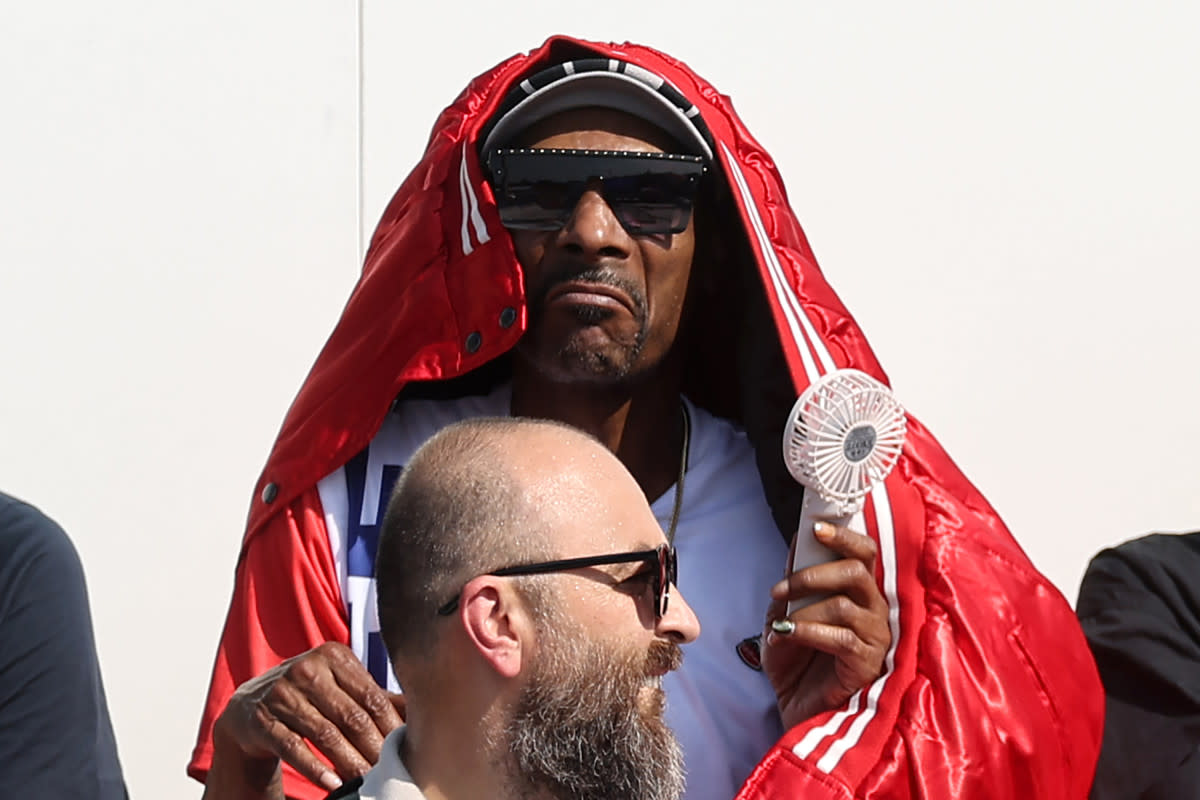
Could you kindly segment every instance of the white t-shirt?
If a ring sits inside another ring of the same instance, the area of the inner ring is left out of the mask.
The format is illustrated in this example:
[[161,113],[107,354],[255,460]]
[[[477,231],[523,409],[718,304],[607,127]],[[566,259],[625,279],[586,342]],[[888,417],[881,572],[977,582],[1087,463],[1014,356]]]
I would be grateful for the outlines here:
[[406,729],[402,726],[388,734],[383,743],[379,762],[368,771],[356,795],[357,800],[424,800],[425,796],[416,785],[408,771],[401,756],[401,748]]
[[[667,701],[666,717],[683,747],[688,778],[685,800],[728,800],[782,733],[773,690],[764,674],[746,665],[737,654],[737,643],[762,631],[771,586],[785,574],[787,551],[765,500],[752,449],[743,433],[732,424],[685,401],[691,420],[691,437],[683,503],[675,537],[679,555],[678,584],[701,623],[701,637],[684,648],[683,668],[663,678]],[[317,484],[350,622],[352,648],[380,682],[399,690],[378,637],[373,571],[376,536],[392,485],[415,449],[442,427],[465,418],[508,415],[512,390],[505,384],[489,394],[446,401],[411,400],[389,414],[367,450]],[[665,532],[674,508],[675,486],[651,505]]]

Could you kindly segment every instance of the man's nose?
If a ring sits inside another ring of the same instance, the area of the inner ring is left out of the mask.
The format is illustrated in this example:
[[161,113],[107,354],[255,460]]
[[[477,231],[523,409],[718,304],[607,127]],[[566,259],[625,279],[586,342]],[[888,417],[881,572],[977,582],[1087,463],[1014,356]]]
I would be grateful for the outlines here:
[[566,247],[586,256],[596,257],[601,256],[623,258],[631,255],[632,241],[597,186],[586,190],[580,197],[570,217],[560,233],[560,242]]
[[673,586],[668,600],[666,613],[657,621],[656,632],[677,642],[684,643],[693,641],[700,635],[700,623],[693,610],[679,591],[677,586]]

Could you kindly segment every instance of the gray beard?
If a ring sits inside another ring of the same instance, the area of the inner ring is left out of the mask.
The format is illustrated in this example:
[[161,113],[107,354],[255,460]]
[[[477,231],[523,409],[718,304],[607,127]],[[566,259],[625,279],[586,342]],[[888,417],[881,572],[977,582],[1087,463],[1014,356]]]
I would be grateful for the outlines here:
[[620,661],[582,637],[571,637],[576,645],[555,641],[544,648],[546,663],[540,665],[521,694],[512,718],[502,733],[510,774],[524,796],[545,796],[562,800],[608,800],[615,797],[636,800],[678,800],[684,789],[683,755],[675,736],[662,717],[662,693],[649,709],[638,707],[639,689],[646,685],[647,669],[654,665],[678,665],[681,654],[677,645],[657,641],[648,656],[639,653]]

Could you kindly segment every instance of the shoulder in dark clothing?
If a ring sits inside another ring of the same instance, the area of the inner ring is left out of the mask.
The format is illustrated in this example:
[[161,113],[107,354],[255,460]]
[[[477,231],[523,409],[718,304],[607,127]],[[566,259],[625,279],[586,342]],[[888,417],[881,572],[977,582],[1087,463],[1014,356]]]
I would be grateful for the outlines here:
[[0,493],[0,787],[37,786],[39,798],[80,797],[121,800],[126,794],[96,655],[84,575],[75,547],[62,529],[34,507]]
[[1185,534],[1152,534],[1100,552],[1090,563],[1081,587],[1076,609],[1105,685],[1107,701],[1104,741],[1091,800],[1174,798],[1200,798],[1200,532]]

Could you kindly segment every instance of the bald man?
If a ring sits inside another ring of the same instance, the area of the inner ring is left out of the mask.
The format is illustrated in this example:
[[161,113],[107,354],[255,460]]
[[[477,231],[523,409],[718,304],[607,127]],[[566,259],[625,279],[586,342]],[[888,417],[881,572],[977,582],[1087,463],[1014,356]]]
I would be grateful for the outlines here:
[[[674,800],[684,786],[681,750],[663,716],[662,676],[681,665],[681,646],[700,633],[698,619],[673,584],[676,558],[636,481],[611,452],[590,436],[558,422],[481,418],[449,426],[420,448],[401,478],[389,504],[379,548],[378,605],[382,635],[407,701],[406,724],[388,736],[379,763],[360,781],[350,782],[333,796],[341,798],[639,798]],[[237,702],[272,682],[270,673],[242,687],[216,725],[216,755],[205,798],[282,798],[279,762],[248,751],[225,734],[244,705]]]

